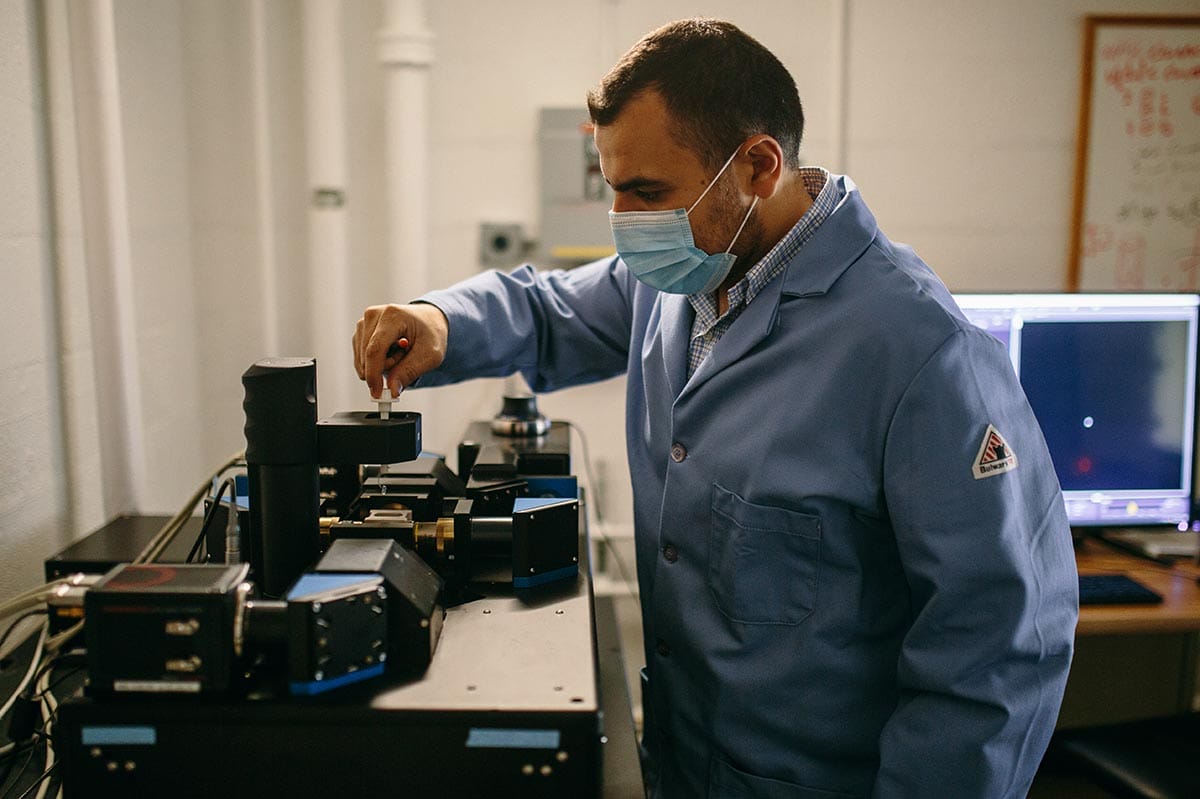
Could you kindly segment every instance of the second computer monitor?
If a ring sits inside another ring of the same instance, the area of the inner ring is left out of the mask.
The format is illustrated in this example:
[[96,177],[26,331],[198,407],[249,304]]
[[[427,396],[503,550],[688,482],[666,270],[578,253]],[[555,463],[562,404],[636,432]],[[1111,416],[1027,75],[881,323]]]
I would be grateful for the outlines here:
[[1073,526],[1188,525],[1192,511],[1194,426],[1196,405],[1197,333],[1200,296],[1188,294],[957,294],[956,299],[969,320],[1003,341],[1044,435],[1061,484],[1068,516]]

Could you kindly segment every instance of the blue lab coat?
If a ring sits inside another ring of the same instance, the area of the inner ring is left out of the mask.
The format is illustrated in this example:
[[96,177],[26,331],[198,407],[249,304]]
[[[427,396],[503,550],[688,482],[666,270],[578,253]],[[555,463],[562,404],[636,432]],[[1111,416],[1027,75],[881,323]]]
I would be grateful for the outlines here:
[[[692,312],[687,299],[643,287],[615,257],[566,272],[489,273],[424,297],[447,312],[451,333],[445,362],[423,385],[522,371],[537,392],[627,373],[627,446],[633,486],[637,558],[647,662],[644,680],[646,772],[657,797],[1024,797],[1056,721],[1071,656],[1078,597],[1074,560],[1060,489],[1040,432],[1001,343],[963,318],[944,285],[910,249],[887,240],[850,180],[842,179],[848,196],[788,265],[747,307],[690,379],[685,371]],[[998,457],[1015,456],[1016,468],[975,477],[990,425],[1007,444]]]

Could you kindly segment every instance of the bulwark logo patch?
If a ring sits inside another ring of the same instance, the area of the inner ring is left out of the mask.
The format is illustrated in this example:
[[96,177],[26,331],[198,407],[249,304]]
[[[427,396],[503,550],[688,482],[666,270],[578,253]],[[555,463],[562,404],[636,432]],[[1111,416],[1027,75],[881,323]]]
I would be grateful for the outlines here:
[[1008,443],[993,425],[989,423],[972,468],[975,480],[1008,472],[1014,470],[1018,465],[1016,455],[1010,448]]

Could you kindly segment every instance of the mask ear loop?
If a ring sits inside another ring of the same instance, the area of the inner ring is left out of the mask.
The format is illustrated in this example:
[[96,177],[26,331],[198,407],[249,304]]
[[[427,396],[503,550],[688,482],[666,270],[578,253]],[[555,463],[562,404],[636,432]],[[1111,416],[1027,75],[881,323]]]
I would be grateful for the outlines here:
[[694,209],[704,198],[714,186],[717,181],[732,162],[737,155],[740,148],[734,151],[708,185],[694,203],[687,210],[684,214],[689,215]]
[[729,246],[725,252],[729,253],[743,230],[759,200],[759,198],[756,194],[748,211]]

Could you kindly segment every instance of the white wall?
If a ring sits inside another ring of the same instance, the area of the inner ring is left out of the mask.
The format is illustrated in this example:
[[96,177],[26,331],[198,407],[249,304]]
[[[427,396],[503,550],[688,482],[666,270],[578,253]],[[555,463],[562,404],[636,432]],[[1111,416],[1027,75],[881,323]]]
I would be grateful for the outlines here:
[[914,3],[855,3],[851,24],[847,165],[889,236],[913,244],[954,290],[1062,289],[1065,283],[1081,46],[1081,16],[1087,12],[1189,9],[1189,3],[1111,3],[1057,2],[951,3],[920,0]]
[[50,261],[51,247],[46,199],[46,159],[39,121],[44,112],[33,8],[19,0],[3,0],[0,13],[0,102],[5,122],[0,127],[0,209],[0,275],[4,276],[0,299],[0,459],[3,490],[0,495],[0,597],[31,585],[41,573],[33,553],[65,541],[65,496],[62,484],[63,458],[58,443],[62,428],[57,389],[59,336],[53,308],[56,288]]
[[[267,354],[312,354],[318,342],[348,343],[350,331],[330,321],[391,297],[392,268],[417,291],[426,270],[440,286],[475,273],[479,222],[512,219],[537,234],[537,111],[544,106],[576,105],[616,58],[644,32],[672,18],[699,13],[730,18],[773,49],[797,77],[808,121],[803,158],[851,173],[890,237],[913,244],[954,289],[1060,289],[1065,275],[1083,14],[1194,12],[1194,0],[943,1],[825,0],[509,0],[430,0],[425,5],[433,39],[427,200],[432,263],[389,266],[383,69],[378,60],[383,0],[346,0],[341,5],[347,170],[345,219],[351,308],[324,315],[311,295],[310,215],[301,2],[273,0],[0,0],[0,175],[6,188],[0,199],[0,481],[0,598],[38,580],[43,557],[119,511],[170,512],[242,441],[240,373]],[[629,525],[629,488],[624,465],[621,379],[543,397],[544,412],[581,423],[607,478],[606,514],[618,530]],[[405,396],[404,403],[424,413],[427,448],[451,453],[466,420],[490,415],[498,406],[498,382]],[[323,393],[366,398],[351,373],[322,364]],[[123,338],[117,313],[121,274],[131,282]],[[266,93],[260,115],[254,73],[257,54]],[[98,79],[106,52],[116,81],[108,88]],[[111,40],[88,36],[107,13]]]

